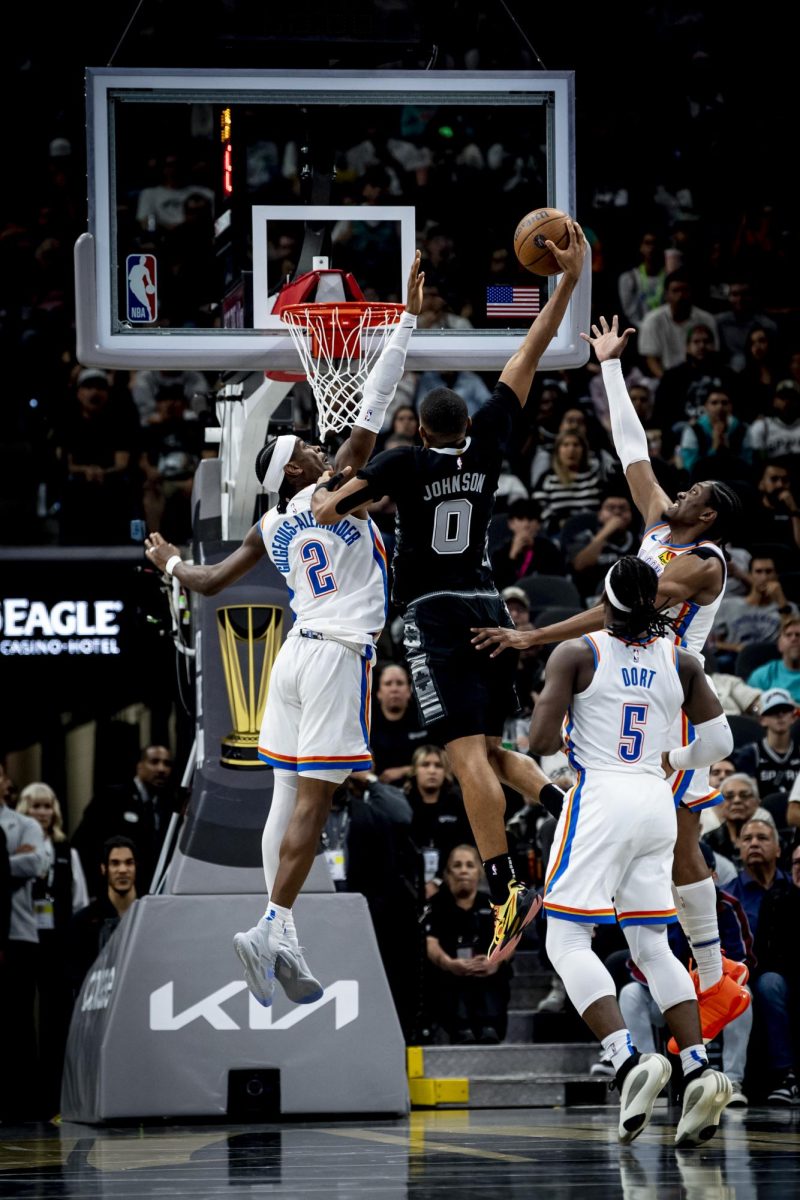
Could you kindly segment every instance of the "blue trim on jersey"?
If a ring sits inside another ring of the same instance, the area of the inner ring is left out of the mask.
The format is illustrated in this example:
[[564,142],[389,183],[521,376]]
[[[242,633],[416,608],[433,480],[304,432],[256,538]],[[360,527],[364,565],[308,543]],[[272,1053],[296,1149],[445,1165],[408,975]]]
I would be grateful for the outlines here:
[[663,925],[674,924],[678,922],[678,915],[667,916],[659,915],[654,917],[644,917],[622,918],[618,921],[621,928],[631,925]]
[[259,751],[258,758],[267,765],[273,768],[289,772],[297,772],[297,765],[298,764],[276,759]]
[[591,649],[593,656],[595,670],[598,668],[599,660],[596,647],[594,643],[587,635],[583,635],[582,639]]
[[380,553],[374,532],[372,520],[368,518],[368,527],[372,543],[374,560],[378,563],[380,569],[384,592],[384,622],[388,619],[389,603],[389,591],[387,570],[384,556]]
[[323,770],[344,770],[349,772],[368,771],[373,770],[373,765],[372,761],[365,762],[362,758],[361,760],[345,761],[338,760],[332,761],[327,761],[323,760],[311,763],[302,763],[297,766],[298,773],[305,773]]
[[368,669],[369,659],[365,657],[362,661],[361,670],[361,688],[359,709],[360,723],[366,749],[369,751],[370,747],[370,740],[366,722],[366,702],[368,682]]
[[580,809],[580,801],[585,778],[585,774],[581,766],[576,766],[579,773],[579,779],[572,803],[569,826],[560,864],[555,874],[547,885],[547,891],[550,892],[558,880],[565,872],[569,864],[572,844],[575,836]]
[[676,808],[680,804],[693,779],[694,773],[694,769],[684,771],[684,776],[678,788],[673,794]]
[[700,605],[690,601],[686,601],[689,609],[681,621],[673,627],[676,637],[684,638],[689,627],[700,609]]
[[647,528],[642,535],[643,539],[653,532],[653,530],[661,528],[669,528],[668,522],[660,522]]
[[575,756],[574,746],[571,739],[571,734],[574,727],[574,722],[572,718],[572,711],[570,706],[567,712],[567,723],[564,732],[564,738],[566,754],[569,763],[577,772],[582,769],[581,765],[577,760]]

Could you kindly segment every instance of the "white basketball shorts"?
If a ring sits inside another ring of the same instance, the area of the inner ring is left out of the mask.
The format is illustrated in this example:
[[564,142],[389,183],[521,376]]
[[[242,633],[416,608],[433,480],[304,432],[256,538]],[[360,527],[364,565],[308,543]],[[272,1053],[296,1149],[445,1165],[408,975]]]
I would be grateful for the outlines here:
[[677,921],[671,886],[673,851],[677,828],[674,802],[668,782],[643,773],[581,770],[578,781],[566,798],[555,833],[546,875],[544,906],[548,917],[589,924],[660,925]]
[[289,636],[281,648],[273,666],[259,740],[259,758],[275,769],[291,771],[333,782],[342,782],[351,772],[370,770],[372,763],[369,741],[372,660],[375,649],[366,646],[367,658],[336,641]]

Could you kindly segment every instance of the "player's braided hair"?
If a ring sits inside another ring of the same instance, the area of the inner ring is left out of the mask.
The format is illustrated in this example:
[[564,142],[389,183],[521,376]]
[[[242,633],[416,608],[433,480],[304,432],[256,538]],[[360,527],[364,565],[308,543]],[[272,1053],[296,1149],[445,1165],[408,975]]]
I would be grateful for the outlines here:
[[711,540],[723,543],[732,537],[735,529],[740,526],[743,516],[741,500],[735,491],[728,484],[718,481],[712,481],[709,486],[709,506],[717,512],[717,517],[705,535]]
[[613,565],[607,579],[613,589],[614,597],[630,611],[624,611],[616,606],[606,590],[606,597],[614,609],[614,616],[608,627],[610,633],[627,641],[643,641],[655,636],[664,636],[667,623],[661,611],[655,605],[658,583],[656,572],[644,561],[634,556],[624,556]]
[[[274,436],[269,438],[265,445],[258,452],[255,463],[255,472],[260,484],[263,485],[278,439]],[[292,497],[291,484],[285,475],[278,491],[278,512],[285,512],[287,501]]]

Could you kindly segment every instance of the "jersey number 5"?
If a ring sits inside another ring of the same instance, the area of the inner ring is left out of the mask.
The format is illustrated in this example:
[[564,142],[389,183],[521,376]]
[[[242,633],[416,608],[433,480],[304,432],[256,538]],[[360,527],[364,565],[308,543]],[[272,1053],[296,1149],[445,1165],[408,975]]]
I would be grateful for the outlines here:
[[618,748],[618,757],[625,763],[635,763],[641,758],[648,706],[644,704],[634,704],[628,703],[623,706],[620,742]]
[[454,498],[439,502],[434,512],[432,547],[440,555],[463,553],[468,548],[472,513],[471,502],[463,498]]
[[303,562],[307,564],[307,576],[314,596],[320,596],[332,593],[338,590],[334,575],[330,568],[330,564],[325,547],[320,541],[312,540],[304,543],[301,549],[300,556]]

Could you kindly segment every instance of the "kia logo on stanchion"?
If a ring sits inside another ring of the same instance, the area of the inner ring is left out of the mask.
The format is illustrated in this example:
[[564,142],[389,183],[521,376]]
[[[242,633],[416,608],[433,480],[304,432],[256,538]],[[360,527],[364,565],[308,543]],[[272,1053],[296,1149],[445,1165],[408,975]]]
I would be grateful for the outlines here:
[[[223,1005],[247,988],[244,981],[237,980],[226,984],[177,1012],[175,1008],[173,981],[168,982],[151,993],[149,1001],[149,1024],[151,1030],[172,1032],[182,1029],[196,1020],[203,1019],[214,1029],[220,1031],[235,1031],[246,1027],[236,1022]],[[333,1004],[335,1031],[340,1029],[356,1020],[359,1014],[359,985],[357,980],[339,980],[328,986],[319,1000],[309,1004],[296,1006],[280,1017],[274,1017],[272,1008],[263,1008],[252,996],[248,995],[247,1027],[252,1030],[284,1031],[310,1017],[323,1007]]]

